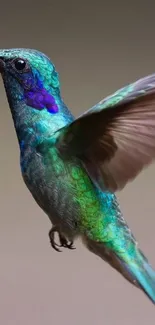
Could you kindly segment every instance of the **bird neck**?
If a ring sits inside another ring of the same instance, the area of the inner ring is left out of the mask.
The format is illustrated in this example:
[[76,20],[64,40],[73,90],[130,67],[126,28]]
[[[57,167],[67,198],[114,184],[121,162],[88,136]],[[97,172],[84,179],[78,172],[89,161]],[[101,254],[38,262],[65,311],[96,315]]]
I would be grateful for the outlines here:
[[55,114],[50,113],[46,108],[39,110],[27,105],[24,101],[15,99],[14,98],[10,99],[8,95],[9,104],[11,111],[15,127],[20,149],[23,149],[23,145],[25,150],[29,147],[33,147],[37,145],[45,139],[50,137],[59,129],[71,123],[74,119],[73,115],[71,114],[69,110],[64,103],[60,95],[57,95],[55,98],[58,108],[58,112]]

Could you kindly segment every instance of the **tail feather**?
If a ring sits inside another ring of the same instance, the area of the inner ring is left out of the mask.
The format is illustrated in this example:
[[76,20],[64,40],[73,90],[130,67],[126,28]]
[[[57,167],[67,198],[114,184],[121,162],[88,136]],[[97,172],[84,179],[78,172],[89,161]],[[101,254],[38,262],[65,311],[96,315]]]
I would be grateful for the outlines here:
[[131,274],[134,279],[135,277],[136,282],[139,286],[145,293],[155,305],[155,272],[152,268],[150,264],[144,259],[142,263],[141,261],[141,265],[138,265],[138,263],[135,264],[135,263],[128,265],[127,264],[127,263],[120,261],[121,264],[122,262],[123,267],[127,269],[127,271]]
[[134,258],[132,258],[126,254],[125,255],[116,253],[105,245],[104,243],[92,241],[92,240],[85,239],[84,241],[88,249],[92,252],[99,256],[107,262],[114,268],[119,272],[131,283],[135,286],[143,290],[144,292],[155,305],[155,272],[152,268],[148,261],[141,251],[135,246],[135,254]]

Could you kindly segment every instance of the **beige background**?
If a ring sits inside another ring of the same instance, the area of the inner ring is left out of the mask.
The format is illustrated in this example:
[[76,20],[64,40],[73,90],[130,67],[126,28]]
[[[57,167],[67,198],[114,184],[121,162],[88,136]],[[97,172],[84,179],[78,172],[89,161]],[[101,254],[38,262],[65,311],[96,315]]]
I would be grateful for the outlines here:
[[[53,251],[49,244],[48,233],[50,224],[47,218],[34,201],[23,183],[20,173],[18,145],[2,82],[0,86],[0,146],[1,150],[0,157],[0,325],[105,325],[117,324],[122,325],[155,324],[155,308],[140,290],[134,288],[129,284],[115,271],[94,255],[86,251],[81,243],[76,243],[77,251],[65,251],[60,254]],[[155,72],[155,1],[149,1],[119,1],[75,1],[71,0],[43,1],[4,1],[0,6],[0,47],[31,47],[39,49],[48,54],[55,64],[60,74],[62,86],[62,93],[66,103],[77,116],[100,100],[120,87],[145,75]],[[138,177],[133,183],[128,185],[119,195],[122,209],[127,220],[139,242],[141,247],[151,262],[155,267],[155,166],[151,166]]]

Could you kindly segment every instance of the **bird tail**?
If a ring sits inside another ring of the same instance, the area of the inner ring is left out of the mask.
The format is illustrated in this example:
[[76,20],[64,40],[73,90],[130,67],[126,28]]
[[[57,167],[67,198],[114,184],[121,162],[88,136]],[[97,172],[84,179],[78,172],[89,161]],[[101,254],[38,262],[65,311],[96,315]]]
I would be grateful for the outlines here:
[[90,240],[84,240],[89,250],[99,256],[107,262],[114,268],[119,272],[131,283],[144,291],[144,292],[155,305],[155,272],[144,255],[140,249],[139,250],[136,244],[134,247],[134,252],[127,253],[115,251],[107,246],[107,244],[100,242],[95,242]]

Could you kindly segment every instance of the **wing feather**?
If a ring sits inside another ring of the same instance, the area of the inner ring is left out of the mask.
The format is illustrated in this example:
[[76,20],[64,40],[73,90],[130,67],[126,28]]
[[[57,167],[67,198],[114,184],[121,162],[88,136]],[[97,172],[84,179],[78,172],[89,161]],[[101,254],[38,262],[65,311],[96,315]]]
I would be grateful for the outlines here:
[[74,155],[81,158],[88,172],[94,180],[103,190],[107,189],[111,191],[121,190],[127,182],[135,178],[143,168],[149,165],[155,158],[155,74],[144,78],[118,91],[113,95],[108,97],[81,116],[67,127],[63,129],[57,143],[60,151],[70,155]]

